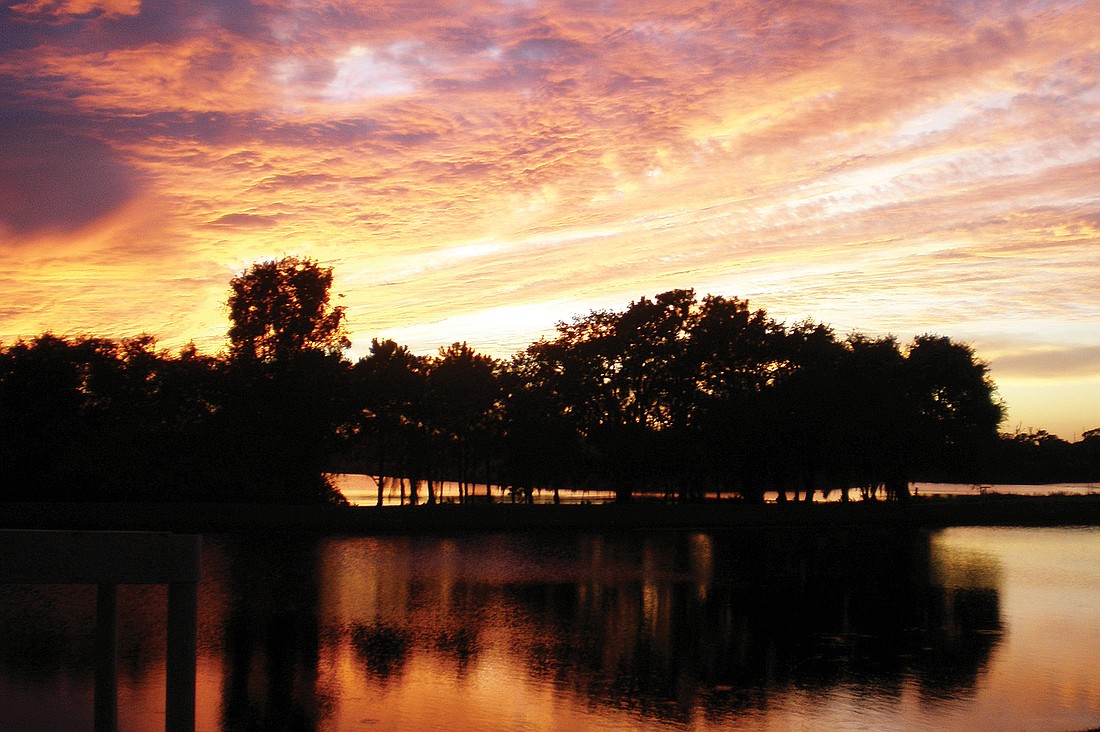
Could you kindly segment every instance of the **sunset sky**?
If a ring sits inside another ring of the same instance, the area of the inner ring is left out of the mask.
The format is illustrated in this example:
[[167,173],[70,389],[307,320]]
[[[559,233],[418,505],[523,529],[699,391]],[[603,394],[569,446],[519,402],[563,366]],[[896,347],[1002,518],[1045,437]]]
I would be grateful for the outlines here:
[[1045,428],[1071,440],[1100,420],[1100,2],[721,2],[706,4],[600,0],[412,2],[24,0],[0,13],[0,342],[50,332],[121,337],[147,332],[171,349],[192,340],[211,353],[224,345],[228,280],[253,262],[289,254],[311,256],[333,267],[358,357],[375,337],[391,337],[423,354],[456,340],[505,357],[574,315],[678,287],[741,297],[787,323],[809,316],[845,333],[943,334],[969,343],[988,361],[1010,411],[1003,429]]

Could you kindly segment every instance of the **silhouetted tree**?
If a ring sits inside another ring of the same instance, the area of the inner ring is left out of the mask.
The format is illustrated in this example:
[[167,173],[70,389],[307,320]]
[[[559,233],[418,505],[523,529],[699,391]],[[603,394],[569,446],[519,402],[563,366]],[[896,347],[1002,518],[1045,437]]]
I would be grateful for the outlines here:
[[1002,411],[985,363],[967,346],[939,336],[919,336],[903,351],[893,336],[838,339],[830,327],[808,320],[786,327],[739,299],[675,290],[639,299],[621,311],[595,311],[560,324],[554,337],[534,343],[505,364],[456,342],[433,357],[418,357],[393,341],[373,340],[369,354],[352,367],[341,355],[348,344],[342,308],[329,305],[333,271],[307,258],[288,257],[256,264],[231,281],[227,356],[203,356],[192,344],[175,355],[159,349],[151,335],[125,339],[40,337],[0,349],[0,484],[7,499],[58,497],[315,501],[340,499],[323,477],[339,447],[346,461],[375,475],[381,505],[386,480],[408,481],[413,504],[424,480],[432,503],[440,481],[457,480],[462,498],[475,482],[498,480],[531,501],[534,490],[567,486],[610,488],[625,502],[641,491],[688,502],[735,492],[748,501],[762,501],[766,489],[805,498],[853,487],[903,501],[913,478],[966,481],[984,476],[1095,480],[1100,470],[1100,432],[1092,430],[1075,444],[1042,432],[997,437]]
[[700,311],[693,290],[674,290],[634,301],[619,317],[615,331],[620,346],[619,367],[613,379],[618,385],[619,398],[623,403],[625,420],[611,435],[609,446],[612,455],[624,456],[629,463],[617,467],[618,480],[649,490],[657,489],[669,497],[675,490],[681,501],[702,499],[702,475],[689,475],[698,461],[692,453],[692,435],[696,414],[699,365],[689,344]]
[[774,462],[772,471],[780,500],[784,499],[787,486],[794,488],[796,500],[800,488],[805,491],[805,501],[811,501],[814,491],[822,488],[821,480],[831,481],[834,477],[830,473],[834,456],[841,443],[840,425],[843,403],[839,387],[840,366],[845,356],[844,345],[837,340],[832,329],[825,325],[807,320],[796,324],[787,331],[782,341],[783,356],[778,363],[776,381],[768,407],[772,412],[770,426],[775,430],[770,437]]
[[228,466],[235,478],[231,485],[250,497],[295,501],[336,500],[340,497],[321,476],[330,454],[335,450],[337,430],[351,418],[354,408],[347,385],[349,367],[341,352],[350,345],[343,327],[344,308],[329,306],[332,271],[308,259],[288,258],[260,263],[231,281],[229,342],[231,352],[227,363],[225,403],[217,415],[238,459]]
[[516,355],[501,374],[503,407],[501,418],[501,481],[512,487],[515,493],[531,501],[535,487],[552,488],[556,497],[562,485],[574,487],[582,485],[587,467],[576,426],[566,413],[567,409],[559,389],[560,380],[551,363],[537,355],[537,350],[529,349]]
[[368,355],[357,362],[354,368],[353,379],[358,416],[353,422],[358,444],[366,448],[377,486],[377,505],[383,504],[385,481],[396,476],[402,481],[407,475],[406,466],[410,440],[409,432],[422,427],[414,423],[418,405],[424,401],[426,368],[425,359],[414,355],[405,347],[392,340],[373,339]]
[[446,446],[452,446],[455,458],[447,473],[459,484],[459,499],[464,501],[469,485],[473,482],[475,462],[484,467],[488,461],[486,453],[498,411],[499,391],[496,362],[490,357],[478,354],[463,341],[441,349],[439,355],[430,365],[427,376],[428,398],[431,402],[432,422],[438,434],[437,443],[440,449]]
[[206,462],[208,442],[202,438],[217,401],[211,360],[198,356],[192,346],[177,357],[156,349],[155,339],[145,335],[116,342],[108,339],[81,337],[69,340],[47,334],[0,351],[0,476],[9,498],[113,500],[188,498],[199,495],[209,476],[195,467]]
[[875,496],[878,488],[905,475],[906,466],[911,462],[910,455],[912,440],[911,412],[906,390],[905,370],[906,362],[896,339],[892,335],[873,339],[858,333],[849,336],[846,342],[847,352],[842,361],[839,387],[841,406],[841,444],[836,447],[835,458],[842,476],[839,487],[842,491],[842,500],[848,500],[849,488],[858,486],[865,496]]
[[230,280],[231,293],[228,301],[231,325],[228,333],[231,359],[238,362],[247,360],[282,361],[304,351],[317,350],[332,354],[339,354],[350,345],[344,326],[344,307],[329,307],[332,271],[307,258],[285,257],[256,264],[243,274]]
[[1026,432],[1019,431],[1001,434],[988,458],[981,460],[980,468],[972,475],[957,476],[948,468],[937,470],[937,466],[920,465],[920,479],[951,482],[1008,483],[1036,484],[1070,482],[1094,482],[1100,480],[1100,429],[1086,430],[1078,441],[1070,442],[1043,429]]
[[705,465],[719,489],[739,493],[749,501],[762,501],[770,465],[769,456],[775,449],[767,440],[773,434],[765,404],[781,365],[784,330],[762,310],[751,310],[746,300],[709,295],[702,300],[700,311],[690,334],[691,361],[698,367],[695,400],[702,455],[691,455],[696,465]]
[[990,377],[987,364],[976,357],[972,348],[940,336],[924,335],[916,338],[909,347],[906,362],[906,382],[913,411],[909,416],[913,429],[916,457],[913,465],[906,465],[902,475],[895,476],[892,486],[887,486],[888,492],[903,498],[908,495],[907,481],[915,464],[948,466],[957,475],[973,475],[979,466],[979,459],[989,454],[997,439],[997,428],[1003,417],[1003,406],[996,396],[996,389]]
[[71,454],[80,449],[88,433],[86,414],[89,401],[84,390],[90,348],[82,342],[73,343],[48,333],[29,342],[20,341],[0,353],[0,477],[4,482],[4,496],[9,499],[45,499],[70,497],[73,487]]
[[[614,331],[615,313],[594,310],[586,316],[574,318],[571,323],[558,323],[558,336],[552,341],[543,339],[528,347],[525,357],[525,373],[537,379],[536,388],[543,405],[552,405],[585,442],[586,449],[606,455],[606,436],[622,424],[624,417],[613,376],[618,367],[618,347]],[[599,458],[592,460],[592,469],[605,474],[600,477],[607,480],[606,461]],[[526,486],[529,496],[531,486]]]
[[556,340],[536,343],[527,351],[530,357],[546,362],[545,373],[553,375],[559,403],[594,455],[603,480],[615,490],[619,500],[629,500],[635,488],[678,478],[694,416],[698,367],[688,346],[698,309],[692,290],[677,290],[633,302],[623,313],[596,311],[559,326]]

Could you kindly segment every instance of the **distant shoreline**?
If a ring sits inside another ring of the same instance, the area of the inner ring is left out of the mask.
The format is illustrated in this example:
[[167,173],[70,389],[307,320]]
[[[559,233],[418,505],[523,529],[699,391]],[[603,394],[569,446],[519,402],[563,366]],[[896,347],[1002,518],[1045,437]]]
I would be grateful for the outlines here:
[[104,530],[159,531],[185,533],[251,533],[284,532],[332,534],[455,533],[500,533],[520,531],[714,530],[764,528],[802,528],[885,527],[938,528],[950,526],[1037,526],[1100,525],[1100,495],[1015,496],[994,494],[945,498],[915,498],[904,504],[881,502],[752,505],[734,502],[683,504],[650,503],[565,505],[486,504],[383,507],[267,504],[71,503],[0,503],[0,529]]

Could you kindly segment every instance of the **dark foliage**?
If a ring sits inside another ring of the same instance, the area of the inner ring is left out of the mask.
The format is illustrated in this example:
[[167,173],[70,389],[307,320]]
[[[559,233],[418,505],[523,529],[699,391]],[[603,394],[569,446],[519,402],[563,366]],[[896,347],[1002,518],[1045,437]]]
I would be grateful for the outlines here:
[[928,334],[903,347],[893,338],[837,337],[828,326],[810,321],[784,326],[741,300],[678,290],[638,300],[621,312],[599,311],[559,324],[555,337],[538,341],[509,361],[496,361],[459,342],[428,358],[390,340],[373,340],[369,353],[353,365],[341,354],[348,345],[341,308],[329,306],[332,272],[309,259],[290,258],[257,264],[231,282],[229,352],[212,358],[189,346],[175,355],[158,349],[149,335],[117,341],[90,337],[64,338],[48,334],[0,348],[0,486],[4,500],[195,500],[309,502],[342,500],[323,478],[326,470],[356,471],[375,476],[380,504],[388,488],[410,503],[435,502],[441,481],[457,481],[461,500],[488,500],[472,493],[474,484],[507,487],[518,500],[530,500],[536,490],[602,487],[626,502],[641,493],[681,502],[722,496],[760,502],[767,490],[809,501],[817,493],[906,499],[909,480],[987,481],[1095,480],[1100,474],[1100,437],[1094,429],[1073,445],[1045,433],[996,437],[1002,411],[986,366],[968,346]]
[[1002,435],[989,459],[983,462],[974,482],[979,483],[1023,484],[1093,482],[1100,480],[1100,428],[1085,431],[1077,442],[1069,442],[1042,430],[1032,433],[1017,432]]
[[348,420],[350,397],[345,383],[348,365],[338,352],[348,344],[342,329],[342,310],[327,308],[331,272],[308,260],[289,259],[257,265],[232,282],[230,354],[219,358],[203,356],[191,345],[174,355],[158,350],[151,336],[116,341],[86,337],[67,339],[47,334],[0,350],[0,486],[6,500],[264,500],[304,502],[341,500],[321,475],[335,441],[337,428]]
[[344,309],[340,307],[329,308],[332,271],[309,259],[286,257],[282,259],[258,263],[230,283],[231,293],[228,301],[231,325],[228,333],[231,359],[237,362],[257,360],[270,363],[290,360],[303,351],[321,351],[336,355],[350,345],[344,327]]

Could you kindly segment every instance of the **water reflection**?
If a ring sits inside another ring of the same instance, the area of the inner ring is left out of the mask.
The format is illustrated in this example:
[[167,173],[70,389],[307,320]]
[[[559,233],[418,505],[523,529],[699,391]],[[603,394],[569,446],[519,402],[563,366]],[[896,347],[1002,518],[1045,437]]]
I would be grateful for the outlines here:
[[580,536],[349,539],[269,547],[225,543],[233,598],[226,617],[225,729],[245,729],[253,721],[268,729],[323,727],[342,704],[340,689],[370,689],[382,695],[422,683],[453,689],[486,657],[505,655],[513,677],[499,683],[550,686],[558,695],[607,710],[627,709],[654,722],[687,723],[696,718],[719,719],[767,709],[770,697],[787,689],[826,690],[845,682],[871,688],[878,697],[899,695],[909,681],[929,700],[964,697],[1001,636],[995,570],[955,557],[945,569],[933,569],[924,535],[742,532],[734,535],[660,533]]
[[282,540],[275,541],[233,540],[223,544],[229,600],[224,612],[222,726],[224,730],[291,730],[314,729],[329,716],[335,702],[332,680],[321,673],[321,641],[318,543],[313,540]]
[[[734,533],[649,533],[448,537],[207,539],[200,599],[199,728],[225,730],[474,729],[632,729],[812,726],[919,728],[981,726],[990,668],[998,663],[1011,627],[1005,613],[1006,559],[978,540],[959,542],[946,533],[741,531]],[[0,586],[0,689],[6,699],[55,694],[61,677],[91,684],[90,619],[95,613],[84,588],[31,588]],[[129,704],[120,703],[121,729],[159,729],[156,692],[163,685],[163,602],[152,588],[139,588],[120,610]],[[1077,702],[1082,729],[1100,721],[1100,698]],[[79,728],[91,716],[90,703],[66,726]],[[0,724],[10,729],[11,708],[0,711]]]

